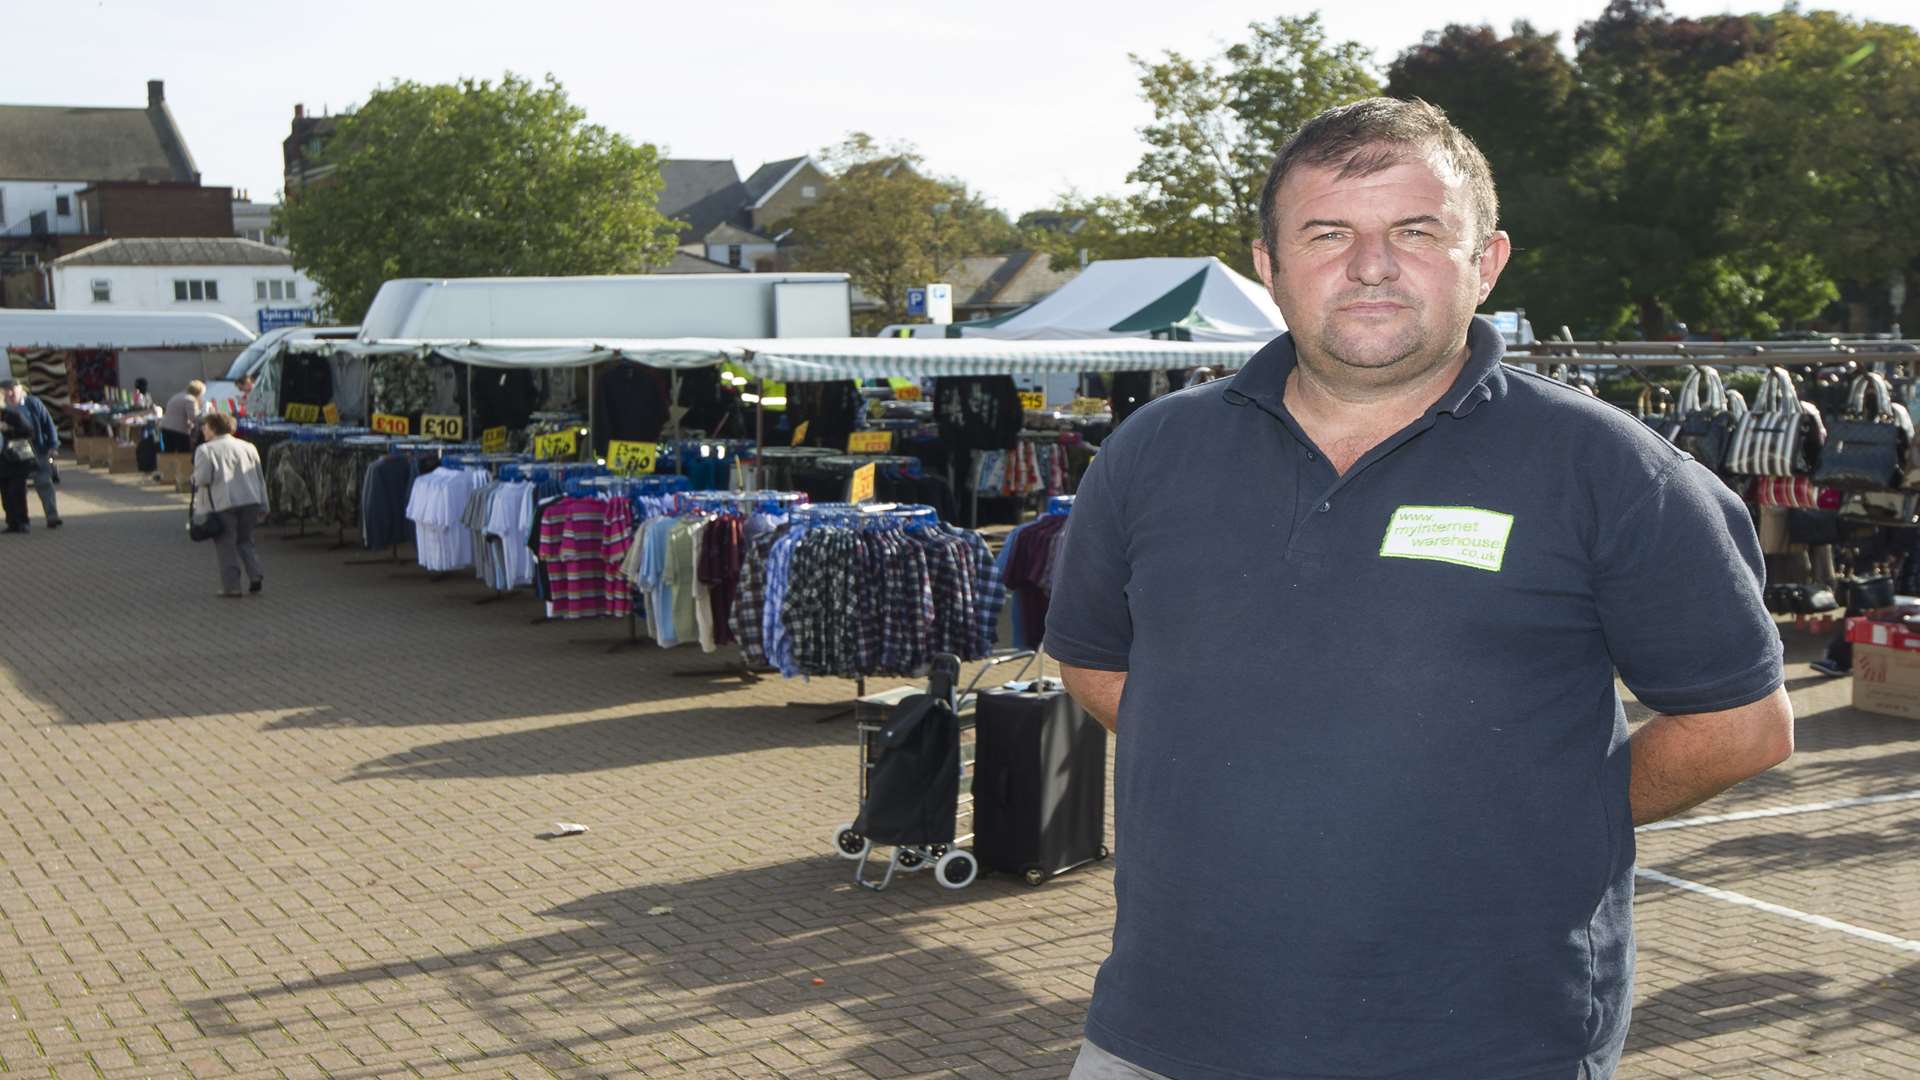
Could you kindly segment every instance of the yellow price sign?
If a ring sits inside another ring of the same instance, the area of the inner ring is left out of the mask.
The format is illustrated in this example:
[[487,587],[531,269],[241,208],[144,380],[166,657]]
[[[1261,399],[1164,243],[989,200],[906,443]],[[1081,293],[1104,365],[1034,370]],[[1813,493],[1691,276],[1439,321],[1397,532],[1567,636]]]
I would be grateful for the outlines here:
[[869,453],[887,453],[892,447],[892,432],[884,430],[878,431],[862,431],[850,433],[849,439],[848,452],[856,454]]
[[793,431],[790,445],[795,447],[802,445],[806,437],[810,421],[802,421]]
[[923,400],[923,394],[921,388],[917,385],[908,385],[894,388],[894,396],[896,400],[905,401],[918,401]]
[[481,434],[481,443],[483,451],[490,453],[505,451],[508,441],[508,429],[504,426],[497,426],[483,430]]
[[407,416],[375,413],[371,419],[371,428],[375,433],[402,436],[407,436],[411,434],[410,420]]
[[326,423],[332,425],[336,425],[340,423],[340,413],[336,404],[330,402],[322,408],[322,416]]
[[321,418],[320,406],[308,404],[289,404],[285,406],[284,412],[287,419],[297,423],[317,423]]
[[612,441],[609,446],[607,465],[612,472],[625,475],[650,474],[655,471],[657,448],[657,443],[634,441]]
[[439,415],[423,415],[421,422],[421,434],[427,438],[460,441],[464,435],[464,421],[462,417]]
[[576,457],[578,452],[577,432],[573,429],[538,435],[534,441],[534,456],[540,460],[553,460]]
[[855,503],[872,500],[875,496],[877,463],[862,466],[853,473],[850,482],[848,501]]
[[1046,408],[1046,398],[1043,391],[1020,391],[1019,396],[1023,410],[1042,410]]

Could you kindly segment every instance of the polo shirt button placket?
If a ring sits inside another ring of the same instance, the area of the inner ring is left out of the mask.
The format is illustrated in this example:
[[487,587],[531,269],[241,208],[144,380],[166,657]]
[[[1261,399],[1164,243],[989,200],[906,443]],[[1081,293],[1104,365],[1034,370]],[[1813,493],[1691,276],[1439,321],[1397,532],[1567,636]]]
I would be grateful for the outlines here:
[[1317,507],[1317,512],[1324,513],[1330,512],[1331,505],[1330,501],[1324,501]]

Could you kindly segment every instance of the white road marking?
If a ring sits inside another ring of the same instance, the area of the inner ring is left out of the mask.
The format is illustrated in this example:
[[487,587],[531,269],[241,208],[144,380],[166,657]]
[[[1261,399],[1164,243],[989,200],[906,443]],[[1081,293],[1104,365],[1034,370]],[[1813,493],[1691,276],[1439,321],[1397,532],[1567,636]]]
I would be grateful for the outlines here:
[[1636,868],[1636,876],[1727,902],[1890,946],[1901,951],[1920,954],[1920,941],[1902,938],[1829,918],[1802,912],[1722,889],[1673,877],[1650,869]]
[[1649,832],[1767,818],[1903,801],[1920,800],[1920,790],[1884,795],[1852,798],[1816,803],[1668,820],[1638,827],[1635,832]]

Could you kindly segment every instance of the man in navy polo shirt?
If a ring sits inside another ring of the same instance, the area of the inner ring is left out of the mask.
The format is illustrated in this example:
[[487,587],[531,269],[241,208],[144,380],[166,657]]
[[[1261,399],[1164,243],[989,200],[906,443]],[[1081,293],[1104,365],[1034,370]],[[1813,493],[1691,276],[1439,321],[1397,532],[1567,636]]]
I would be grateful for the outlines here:
[[[1150,403],[1111,435],[1078,491],[1045,636],[1075,697],[1118,735],[1116,921],[1112,951],[1097,980],[1076,1077],[1592,1080],[1612,1075],[1626,1035],[1633,968],[1633,826],[1675,814],[1787,758],[1793,745],[1778,635],[1761,602],[1763,560],[1746,510],[1711,473],[1621,411],[1501,362],[1502,338],[1474,313],[1510,256],[1485,158],[1435,107],[1374,98],[1314,118],[1279,152],[1266,185],[1255,261],[1290,327],[1237,374]],[[1615,672],[1657,716],[1628,738]]]

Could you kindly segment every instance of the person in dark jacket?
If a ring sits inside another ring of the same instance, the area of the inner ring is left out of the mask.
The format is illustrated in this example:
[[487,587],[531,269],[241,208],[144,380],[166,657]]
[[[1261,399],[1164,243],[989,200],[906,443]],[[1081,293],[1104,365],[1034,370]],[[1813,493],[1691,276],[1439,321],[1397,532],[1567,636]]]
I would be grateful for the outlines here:
[[37,464],[32,481],[42,507],[48,529],[59,528],[63,521],[58,512],[54,485],[56,476],[51,456],[59,449],[59,432],[51,413],[38,398],[28,394],[16,380],[0,380],[0,397],[6,405],[20,408],[31,428],[31,441]]
[[29,524],[26,497],[26,485],[35,470],[35,458],[31,452],[32,426],[24,410],[11,404],[0,405],[0,510],[4,510],[5,534],[26,534]]

